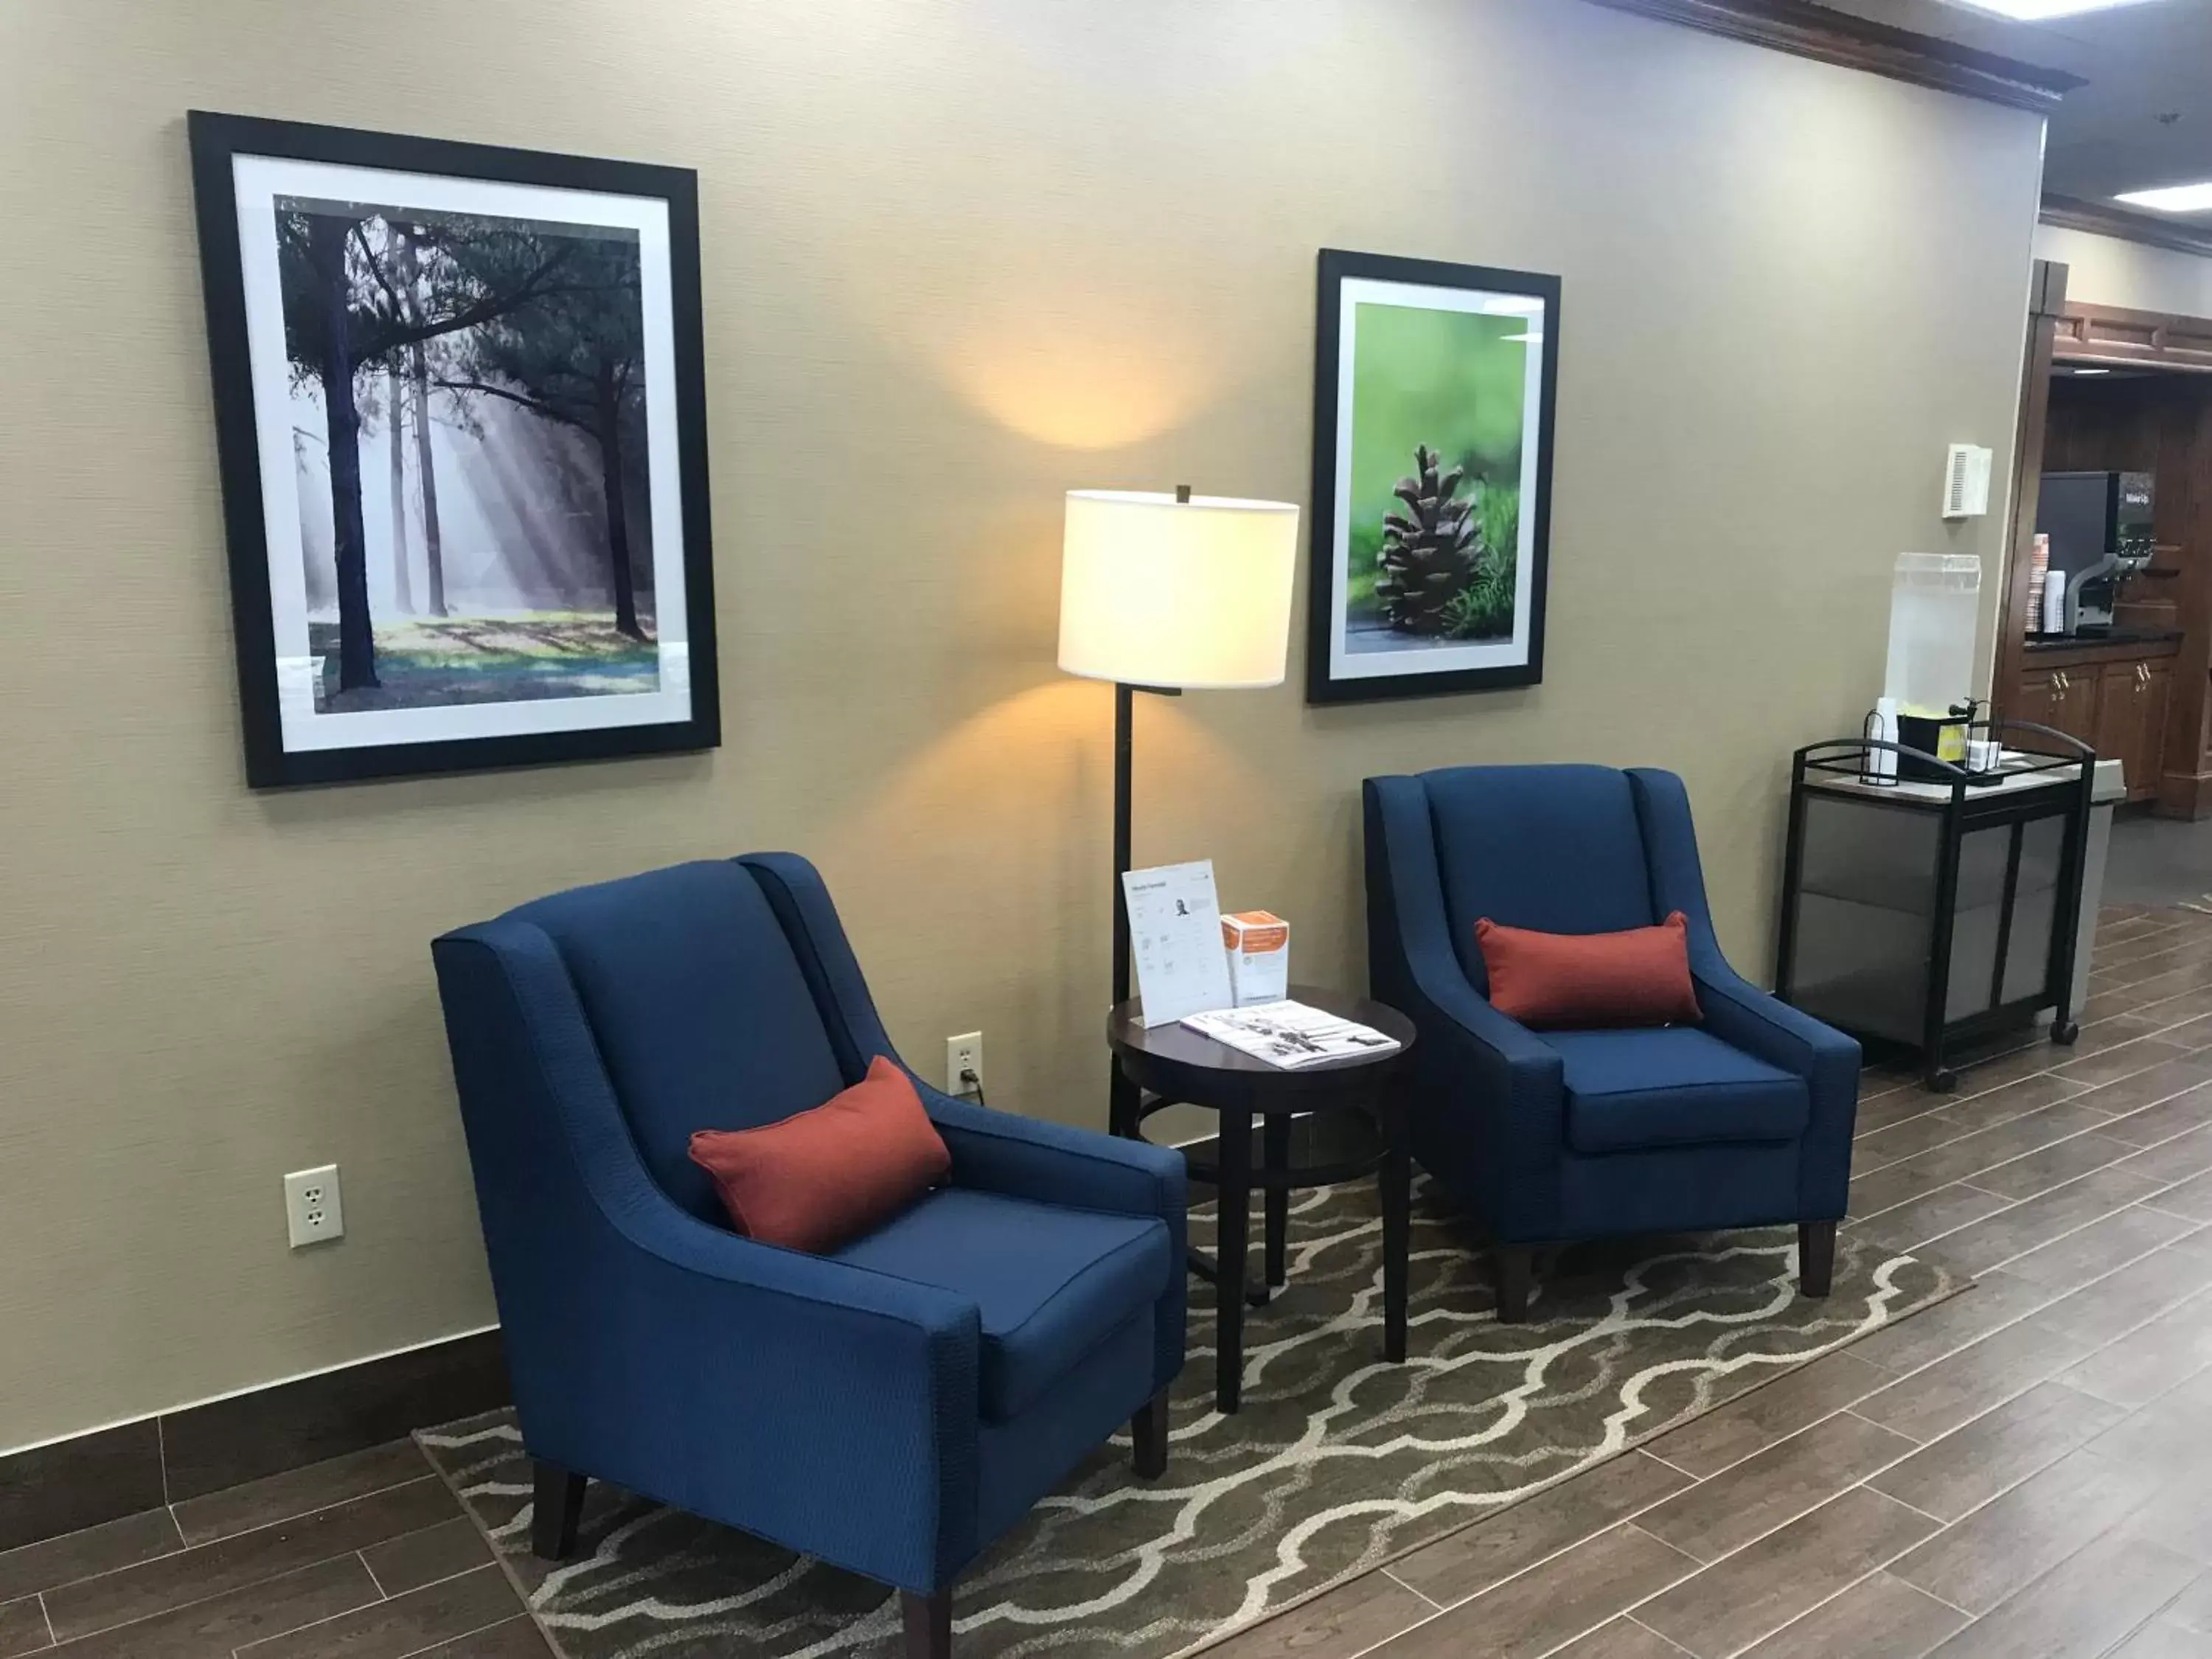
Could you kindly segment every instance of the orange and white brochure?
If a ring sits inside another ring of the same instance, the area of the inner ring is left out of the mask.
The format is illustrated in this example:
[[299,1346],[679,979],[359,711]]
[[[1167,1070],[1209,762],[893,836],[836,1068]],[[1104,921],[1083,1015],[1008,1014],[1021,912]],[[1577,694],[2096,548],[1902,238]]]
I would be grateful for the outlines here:
[[1288,923],[1270,911],[1251,910],[1224,915],[1221,919],[1221,932],[1226,954],[1234,1005],[1240,1007],[1280,1000],[1288,996]]

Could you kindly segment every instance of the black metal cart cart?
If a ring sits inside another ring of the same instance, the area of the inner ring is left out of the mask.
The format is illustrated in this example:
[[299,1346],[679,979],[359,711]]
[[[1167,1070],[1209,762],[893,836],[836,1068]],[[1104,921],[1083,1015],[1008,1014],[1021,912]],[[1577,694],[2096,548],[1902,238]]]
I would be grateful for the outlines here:
[[[1916,1053],[1929,1089],[1948,1091],[1957,1081],[1947,1055],[2053,1011],[2052,1041],[2070,1045],[2078,1033],[2069,1003],[2096,753],[2069,735],[2027,722],[1977,722],[1975,734],[2033,745],[2034,753],[2009,752],[1997,772],[1977,774],[1914,750],[1868,738],[1829,740],[1796,750],[1794,760],[1775,986],[1780,998],[1873,1046]],[[1930,782],[1877,776],[1879,757],[1893,755]]]

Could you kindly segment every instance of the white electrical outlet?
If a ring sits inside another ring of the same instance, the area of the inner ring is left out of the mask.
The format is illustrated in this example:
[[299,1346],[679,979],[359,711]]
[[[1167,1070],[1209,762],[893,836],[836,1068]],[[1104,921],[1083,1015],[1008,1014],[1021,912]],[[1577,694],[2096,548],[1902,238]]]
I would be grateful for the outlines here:
[[295,1249],[340,1238],[344,1232],[338,1167],[333,1164],[287,1174],[283,1178],[290,1247]]
[[979,1030],[946,1038],[946,1091],[957,1096],[980,1096],[983,1086],[983,1036]]

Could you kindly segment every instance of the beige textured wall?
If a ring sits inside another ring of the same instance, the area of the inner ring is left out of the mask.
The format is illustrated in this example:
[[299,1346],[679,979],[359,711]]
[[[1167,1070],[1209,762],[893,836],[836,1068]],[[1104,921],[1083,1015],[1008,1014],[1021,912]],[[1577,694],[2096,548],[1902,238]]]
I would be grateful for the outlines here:
[[2188,316],[2212,317],[2212,258],[2056,226],[2038,225],[2033,247],[2037,258],[2065,263],[2069,267],[2068,298],[2071,301]]
[[[1674,765],[1690,779],[1723,935],[1747,969],[1765,969],[1787,750],[1855,725],[1881,678],[1890,560],[1902,548],[1996,551],[1995,520],[1951,535],[1936,517],[1943,444],[2010,433],[2040,147],[2035,118],[1558,0],[393,0],[377,8],[270,0],[9,0],[0,23],[0,1448],[476,1327],[492,1317],[425,948],[434,933],[551,889],[689,856],[790,846],[823,865],[896,1039],[933,1072],[947,1031],[986,1030],[994,1103],[1091,1123],[1103,1115],[1109,693],[1054,672],[1060,494],[1069,486],[1170,486],[1303,500],[1307,491],[1315,250],[1322,245],[1556,270],[1565,280],[1547,685],[1522,692],[1315,713],[1295,686],[1141,708],[1139,857],[1214,857],[1227,900],[1287,913],[1302,974],[1340,981],[1360,971],[1356,786],[1364,774],[1461,762],[1568,759]],[[183,116],[191,106],[692,165],[700,170],[726,747],[705,757],[261,796],[243,788]],[[284,1250],[279,1174],[325,1158],[343,1165],[349,1237],[294,1258]]]

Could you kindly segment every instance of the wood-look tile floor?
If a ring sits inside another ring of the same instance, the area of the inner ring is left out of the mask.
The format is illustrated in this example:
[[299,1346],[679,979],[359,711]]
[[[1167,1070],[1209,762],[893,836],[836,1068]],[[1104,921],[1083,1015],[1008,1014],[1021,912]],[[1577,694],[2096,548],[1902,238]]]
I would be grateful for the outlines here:
[[1930,1096],[1906,1077],[1869,1071],[1863,1085],[1850,1224],[1883,1242],[1963,1267],[1978,1285],[1471,1528],[1443,1540],[1212,1649],[1206,1659],[2212,1659],[2212,915],[2128,906],[2101,915],[2090,1000],[2076,1047],[2027,1046],[1967,1071],[1954,1095]]
[[[1887,1243],[1950,1260],[1978,1277],[1974,1290],[1830,1356],[1480,1525],[1444,1539],[1213,1649],[1212,1659],[1455,1659],[1472,1654],[1525,1659],[2212,1659],[2212,916],[2179,909],[2114,909],[2101,919],[2093,997],[2076,1048],[2027,1047],[1969,1071],[1954,1096],[1929,1096],[1908,1079],[1870,1072],[1863,1088],[1850,1224]],[[548,1659],[549,1650],[476,1530],[410,1443],[396,1443],[0,1554],[0,1659],[45,1653],[85,1659]]]
[[0,1553],[0,1659],[47,1654],[82,1659],[550,1659],[550,1652],[475,1526],[412,1442],[402,1441]]

